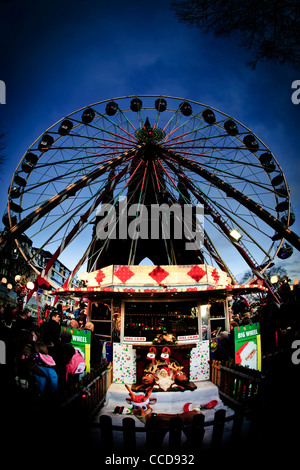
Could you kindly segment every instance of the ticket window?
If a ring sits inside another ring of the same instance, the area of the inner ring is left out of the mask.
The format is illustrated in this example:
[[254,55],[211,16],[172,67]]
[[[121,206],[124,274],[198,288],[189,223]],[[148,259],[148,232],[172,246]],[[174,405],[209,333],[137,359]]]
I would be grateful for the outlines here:
[[210,308],[209,321],[210,319],[210,330],[211,338],[218,337],[220,333],[221,332],[226,330],[226,306],[224,301],[220,301],[216,301],[211,303]]
[[209,317],[210,305],[200,305],[200,313],[201,331],[202,341],[209,340]]

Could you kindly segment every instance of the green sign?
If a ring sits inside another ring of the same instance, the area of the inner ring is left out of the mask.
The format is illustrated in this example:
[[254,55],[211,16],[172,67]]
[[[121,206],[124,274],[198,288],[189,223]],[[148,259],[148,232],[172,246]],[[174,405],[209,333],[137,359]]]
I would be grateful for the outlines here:
[[90,361],[91,339],[91,331],[89,330],[70,328],[72,327],[61,327],[62,332],[63,331],[67,331],[71,333],[72,337],[71,343],[75,348],[79,349],[83,356],[85,360],[86,366],[86,373],[90,372]]
[[235,363],[242,366],[257,370],[261,370],[261,347],[260,324],[258,323],[247,325],[242,325],[234,328],[235,357]]

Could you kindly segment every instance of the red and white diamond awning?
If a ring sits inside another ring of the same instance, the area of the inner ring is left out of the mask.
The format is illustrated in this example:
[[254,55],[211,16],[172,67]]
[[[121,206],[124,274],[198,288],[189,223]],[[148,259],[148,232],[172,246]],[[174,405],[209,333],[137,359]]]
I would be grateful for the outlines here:
[[85,280],[87,287],[121,286],[125,285],[134,287],[143,286],[195,286],[200,285],[225,286],[231,284],[231,279],[225,272],[207,265],[164,265],[160,266],[146,265],[112,265],[90,273],[86,273]]

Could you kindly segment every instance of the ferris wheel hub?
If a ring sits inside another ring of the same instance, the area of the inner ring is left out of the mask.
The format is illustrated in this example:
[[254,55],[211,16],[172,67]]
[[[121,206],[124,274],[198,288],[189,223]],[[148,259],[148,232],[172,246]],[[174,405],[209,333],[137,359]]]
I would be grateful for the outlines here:
[[150,123],[148,117],[147,117],[143,126],[139,129],[138,128],[136,132],[136,136],[139,140],[139,143],[160,142],[165,136],[166,135],[164,131],[158,127],[153,128]]

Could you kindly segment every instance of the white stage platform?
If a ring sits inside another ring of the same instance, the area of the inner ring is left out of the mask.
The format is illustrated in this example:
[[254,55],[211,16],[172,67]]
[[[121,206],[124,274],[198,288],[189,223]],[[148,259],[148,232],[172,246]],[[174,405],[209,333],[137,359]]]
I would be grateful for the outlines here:
[[[186,390],[184,391],[152,392],[151,397],[157,400],[151,407],[154,413],[173,413],[175,414],[183,412],[183,408],[186,403],[192,403],[196,405],[204,405],[213,400],[217,400],[217,404],[212,410],[203,410],[203,413],[206,417],[206,419],[213,419],[215,411],[221,408],[226,408],[220,399],[217,386],[209,381],[203,381],[199,382],[194,382],[197,387],[194,391]],[[115,425],[121,425],[122,418],[125,416],[125,412],[121,415],[114,414],[115,407],[120,407],[131,408],[131,405],[127,404],[126,398],[131,398],[124,384],[111,384],[108,390],[104,407],[102,408],[97,416],[97,420],[101,414],[111,415],[114,426]],[[136,420],[136,426],[145,426],[140,421],[131,414],[128,414]]]
[[[193,391],[187,390],[183,392],[176,391],[166,392],[153,392],[150,398],[156,398],[157,402],[151,406],[154,413],[170,413],[175,414],[183,412],[183,408],[186,403],[191,403],[197,405],[204,405],[213,400],[217,401],[216,407],[210,409],[201,411],[205,417],[205,422],[213,421],[215,412],[220,409],[225,409],[226,413],[226,417],[232,416],[235,412],[225,405],[219,397],[218,387],[209,381],[195,382],[198,388]],[[134,418],[136,427],[146,427],[141,421],[132,414],[126,414],[124,410],[132,408],[127,402],[125,398],[129,398],[129,394],[124,384],[111,384],[107,393],[105,404],[94,417],[94,421],[98,423],[101,415],[109,415],[112,419],[112,424],[118,426],[122,426],[122,420],[128,416]],[[212,426],[206,426],[203,444],[204,447],[210,443],[212,432]],[[145,446],[145,433],[137,433],[137,447],[141,449]],[[122,432],[117,430],[114,433],[115,444],[121,448],[123,439]],[[224,435],[230,435],[233,421],[225,422]],[[114,413],[115,407],[124,407],[123,414],[118,414]],[[169,437],[167,432],[164,441],[164,445],[167,446]],[[183,435],[182,442],[186,439]]]

